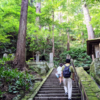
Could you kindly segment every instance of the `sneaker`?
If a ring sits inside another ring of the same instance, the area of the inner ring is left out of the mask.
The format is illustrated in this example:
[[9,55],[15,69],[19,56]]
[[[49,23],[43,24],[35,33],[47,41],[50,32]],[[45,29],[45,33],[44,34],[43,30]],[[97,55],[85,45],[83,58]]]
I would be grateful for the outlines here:
[[68,93],[66,91],[65,95],[66,97]]

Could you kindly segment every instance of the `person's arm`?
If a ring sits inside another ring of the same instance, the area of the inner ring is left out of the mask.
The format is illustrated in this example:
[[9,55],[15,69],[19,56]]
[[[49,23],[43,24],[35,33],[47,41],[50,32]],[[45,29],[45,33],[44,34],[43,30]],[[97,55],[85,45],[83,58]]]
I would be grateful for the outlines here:
[[63,76],[63,70],[62,72],[62,78]]
[[63,80],[63,72],[62,70],[61,76],[61,80]]
[[62,66],[62,71],[61,69],[62,73],[61,72],[62,76],[61,78],[63,79],[63,72],[64,66]]

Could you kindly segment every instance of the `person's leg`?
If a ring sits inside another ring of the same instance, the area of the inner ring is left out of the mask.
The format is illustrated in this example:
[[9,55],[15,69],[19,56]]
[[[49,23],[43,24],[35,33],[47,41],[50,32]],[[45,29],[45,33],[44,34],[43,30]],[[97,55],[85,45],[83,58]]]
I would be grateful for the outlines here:
[[68,78],[68,99],[71,99],[72,95],[72,79],[70,78]]
[[68,91],[67,86],[67,79],[63,78],[63,81],[65,93],[69,92]]
[[62,83],[63,81],[63,76],[61,79]]
[[61,74],[57,74],[59,75],[59,85],[61,85],[62,77],[62,75]]
[[59,78],[59,84],[60,82],[60,76]]

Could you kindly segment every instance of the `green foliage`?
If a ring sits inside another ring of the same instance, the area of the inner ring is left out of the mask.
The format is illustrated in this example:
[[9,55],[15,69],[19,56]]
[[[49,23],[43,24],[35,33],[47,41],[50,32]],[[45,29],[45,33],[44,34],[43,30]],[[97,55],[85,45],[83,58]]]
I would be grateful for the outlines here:
[[[86,26],[84,22],[84,18],[82,10],[82,5],[86,2],[91,17],[91,21],[90,24],[92,24],[95,33],[95,37],[100,37],[99,31],[100,27],[99,22],[100,24],[100,17],[99,19],[100,13],[100,0],[50,0],[33,0],[29,0],[28,10],[27,21],[27,27],[26,46],[27,50],[33,52],[35,55],[36,51],[39,51],[42,57],[43,54],[48,62],[49,60],[49,54],[52,50],[52,44],[53,32],[54,34],[55,54],[54,61],[55,65],[59,65],[59,63],[65,63],[66,55],[69,53],[74,60],[75,66],[81,67],[86,67],[90,66],[91,60],[91,59],[86,53],[86,40],[88,39]],[[21,1],[23,0],[0,0],[0,55],[1,55],[6,52],[7,50],[9,54],[14,53],[16,52],[16,48],[18,32],[19,28],[21,7]],[[29,74],[24,72],[20,72],[16,69],[12,69],[8,67],[4,67],[5,62],[8,61],[15,59],[10,55],[6,58],[0,59],[0,79],[5,81],[6,84],[9,84],[8,92],[13,93],[18,93],[19,89],[24,88],[28,90],[30,88],[28,87],[32,85],[31,79],[35,77],[30,75]],[[66,51],[67,41],[67,37],[66,33],[69,32],[70,36],[70,44],[71,48],[70,51]],[[35,5],[37,1],[39,2],[41,1],[42,6],[41,7],[41,13],[36,13],[36,9]],[[35,72],[39,72],[40,71],[35,68],[30,67],[31,70],[32,68]],[[39,22],[37,22],[36,17],[39,17]],[[53,13],[54,11],[54,22],[52,17]],[[52,27],[54,24],[54,31],[52,31]],[[35,58],[30,58],[28,62],[30,61]],[[2,96],[2,91],[0,91],[0,96]],[[84,35],[82,36],[81,34],[83,31]],[[82,43],[82,39],[84,39],[84,43]],[[40,30],[39,25],[41,25],[41,29]],[[61,12],[61,17],[60,15]]]
[[11,69],[11,68],[7,66],[8,67],[5,67],[1,65],[0,68],[0,80],[4,80],[0,82],[3,83],[4,81],[7,85],[8,83],[8,90],[7,91],[11,93],[18,93],[20,89],[24,89],[29,90],[29,88],[32,84],[31,80],[35,78],[32,76],[30,76],[30,74],[22,72],[20,72],[16,69]]
[[89,67],[92,61],[90,57],[86,54],[86,50],[84,49],[83,49],[79,48],[81,49],[77,48],[79,49],[73,48],[72,47],[70,51],[64,51],[64,52],[60,54],[60,62],[61,62],[65,63],[66,55],[69,54],[72,58],[73,60],[74,58],[74,63],[76,67],[82,67],[80,66],[85,67]]
[[15,58],[13,54],[8,54],[7,57],[2,57],[4,58],[0,59],[0,64],[3,64],[4,66],[5,62],[14,60],[14,58]]
[[0,97],[2,97],[3,93],[4,92],[0,91]]
[[[50,43],[47,42],[48,36],[51,41],[52,37],[52,24],[54,24],[55,25],[54,32],[55,43],[57,43],[60,39],[60,41],[59,45],[61,42],[65,47],[67,39],[66,32],[66,31],[68,27],[70,35],[74,37],[76,40],[77,43],[78,41],[82,42],[82,39],[87,40],[87,31],[86,27],[84,23],[84,19],[82,11],[82,4],[86,1],[89,7],[90,15],[92,16],[92,20],[91,23],[93,27],[94,29],[95,27],[95,34],[97,38],[99,35],[99,12],[100,9],[99,8],[100,2],[97,0],[89,0],[85,1],[83,0],[83,2],[79,0],[73,0],[69,1],[69,0],[66,2],[66,0],[54,0],[56,1],[50,0],[49,1],[45,0],[41,1],[42,6],[41,9],[41,14],[37,13],[36,14],[36,9],[34,5],[35,5],[36,1],[33,1],[33,2],[30,0],[29,3],[28,9],[27,24],[27,45],[28,51],[34,51],[32,52],[41,51],[43,52],[44,48],[45,49],[51,48],[48,46],[51,45],[52,47],[52,42]],[[6,0],[8,1],[1,0],[0,3],[0,26],[0,43],[1,53],[4,53],[6,49],[11,53],[16,51],[16,46],[12,44],[16,44],[18,31],[19,29],[20,14],[21,8],[21,0]],[[61,23],[59,17],[58,19],[59,13],[59,12],[62,14],[61,17],[64,21],[62,22]],[[54,11],[55,15],[55,19],[53,22],[52,15],[52,11]],[[39,17],[40,19],[38,24],[37,25],[36,17]],[[84,34],[84,36],[81,36],[81,32],[85,33]],[[41,25],[41,30],[39,29],[38,25]],[[61,33],[61,37],[58,37],[58,34]],[[97,7],[96,5],[98,5],[98,9]],[[58,45],[58,44],[54,44],[56,45],[54,46]],[[68,21],[65,20],[68,19]]]

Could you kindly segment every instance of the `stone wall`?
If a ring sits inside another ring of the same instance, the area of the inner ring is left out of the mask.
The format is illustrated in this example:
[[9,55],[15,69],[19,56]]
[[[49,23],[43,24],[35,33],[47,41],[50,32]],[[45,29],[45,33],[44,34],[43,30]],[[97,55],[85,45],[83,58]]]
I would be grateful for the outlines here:
[[91,63],[90,68],[90,73],[95,79],[98,84],[100,84],[100,58],[95,58],[93,62]]
[[91,77],[83,68],[84,67],[76,67],[76,70],[79,77],[81,81],[83,86],[88,98],[88,100],[100,100],[100,91],[99,93],[100,90],[96,83],[95,82]]
[[36,70],[40,75],[46,75],[46,74],[50,69],[49,64],[46,62],[28,62],[27,64],[32,68]]

